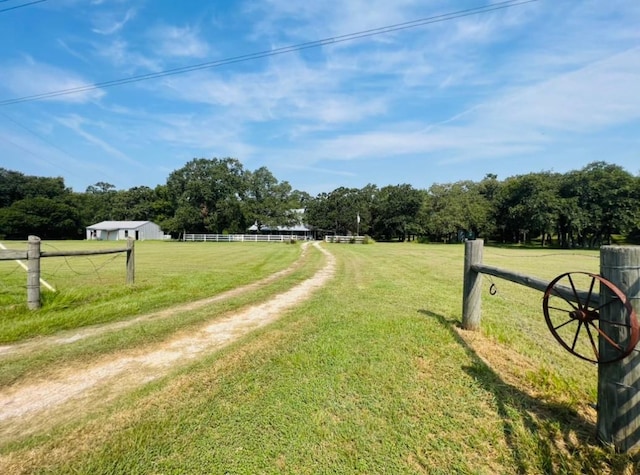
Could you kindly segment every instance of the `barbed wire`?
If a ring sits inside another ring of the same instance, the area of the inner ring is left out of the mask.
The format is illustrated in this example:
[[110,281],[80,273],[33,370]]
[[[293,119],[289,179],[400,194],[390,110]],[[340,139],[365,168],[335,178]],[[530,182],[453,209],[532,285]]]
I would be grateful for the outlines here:
[[[119,254],[115,254],[105,259],[101,264],[97,265],[94,261],[98,259],[87,256],[81,256],[92,265],[92,271],[88,272],[83,272],[78,270],[72,266],[69,256],[58,256],[63,258],[64,263],[57,267],[54,272],[44,272],[41,274],[48,276],[55,276],[60,269],[65,266],[74,274],[80,276],[85,276],[96,275],[99,281],[102,282],[102,277],[99,272],[116,259],[122,259],[123,256]],[[49,243],[43,243],[43,245],[60,252],[58,247]]]

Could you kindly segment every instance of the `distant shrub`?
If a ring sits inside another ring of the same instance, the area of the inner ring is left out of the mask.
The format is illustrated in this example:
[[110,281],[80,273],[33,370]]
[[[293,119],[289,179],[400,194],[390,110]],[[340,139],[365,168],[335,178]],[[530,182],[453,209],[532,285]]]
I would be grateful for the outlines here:
[[352,236],[349,240],[350,245],[351,244],[355,244],[356,242],[356,238]]
[[430,241],[428,237],[426,236],[419,236],[417,239],[418,243],[422,244],[426,244],[430,243]]
[[376,242],[370,236],[366,235],[365,235],[362,242],[364,244],[372,244]]

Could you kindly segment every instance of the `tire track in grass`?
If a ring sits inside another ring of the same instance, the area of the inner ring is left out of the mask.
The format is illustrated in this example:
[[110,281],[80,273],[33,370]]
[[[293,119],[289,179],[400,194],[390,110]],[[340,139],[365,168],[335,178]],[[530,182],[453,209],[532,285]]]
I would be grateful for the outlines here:
[[154,345],[139,349],[105,357],[95,364],[83,367],[69,366],[58,370],[46,381],[26,382],[0,391],[0,442],[37,432],[58,422],[76,417],[87,412],[86,408],[105,403],[124,393],[162,376],[179,365],[191,362],[197,358],[220,349],[252,331],[272,323],[284,312],[294,307],[311,296],[313,292],[323,286],[335,273],[335,257],[317,243],[313,243],[327,258],[326,264],[310,278],[260,304],[249,307],[209,323],[197,330]]
[[24,342],[0,346],[0,358],[17,354],[25,354],[41,350],[48,347],[73,343],[83,339],[116,331],[147,321],[158,320],[172,317],[179,313],[197,310],[217,302],[223,301],[256,290],[261,287],[271,283],[293,272],[301,263],[309,243],[303,243],[301,254],[297,261],[288,267],[257,281],[219,294],[214,296],[174,306],[158,311],[142,315],[131,319],[103,324],[94,325],[80,329],[63,331],[51,336],[37,337]]

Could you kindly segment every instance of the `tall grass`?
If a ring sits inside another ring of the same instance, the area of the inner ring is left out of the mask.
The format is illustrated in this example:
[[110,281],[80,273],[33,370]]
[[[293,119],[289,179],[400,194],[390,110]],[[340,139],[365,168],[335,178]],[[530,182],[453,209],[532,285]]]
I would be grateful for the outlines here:
[[[42,258],[41,263],[42,277],[56,288],[56,292],[43,291],[43,309],[33,312],[26,308],[26,273],[13,261],[0,261],[0,344],[37,336],[51,334],[58,331],[125,319],[161,308],[210,296],[263,278],[290,265],[299,257],[301,247],[276,243],[186,243],[145,241],[136,243],[136,278],[134,286],[126,286],[125,254]],[[94,241],[44,241],[41,250],[77,250],[125,247],[122,243]],[[20,249],[20,244],[7,244],[7,248]]]
[[[49,439],[33,439],[1,449],[8,469],[62,473],[408,473],[449,474],[634,473],[633,460],[597,445],[589,403],[595,402],[596,367],[565,353],[547,331],[541,312],[541,293],[494,279],[499,294],[490,297],[488,278],[484,284],[482,332],[472,335],[457,328],[461,310],[462,250],[460,246],[377,244],[373,246],[328,245],[339,259],[337,277],[316,295],[272,325],[245,338],[230,347],[120,400],[116,406],[49,434]],[[487,249],[484,262],[547,278],[569,270],[597,271],[597,253]]]

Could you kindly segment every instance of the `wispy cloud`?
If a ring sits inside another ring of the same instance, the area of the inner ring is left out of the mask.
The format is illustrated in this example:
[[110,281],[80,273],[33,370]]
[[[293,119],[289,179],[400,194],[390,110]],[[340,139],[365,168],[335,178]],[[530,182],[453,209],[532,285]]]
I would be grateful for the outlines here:
[[207,56],[210,51],[209,45],[201,37],[197,29],[189,26],[180,27],[171,25],[160,25],[150,30],[149,35],[155,46],[156,51],[159,56],[202,58]]
[[134,160],[129,157],[117,148],[106,141],[87,131],[82,127],[88,123],[88,121],[79,116],[75,114],[64,117],[57,118],[57,122],[73,131],[90,143],[97,146],[104,151],[113,157],[118,159],[128,164],[142,167],[141,163]]
[[[27,56],[23,62],[5,65],[0,70],[0,82],[16,96],[28,96],[57,91],[72,89],[92,83],[73,72],[54,66],[38,62]],[[99,89],[70,94],[56,96],[46,99],[50,101],[81,103],[97,100],[104,96],[105,92]]]
[[94,49],[98,55],[106,59],[112,64],[128,73],[133,73],[141,70],[154,71],[158,71],[162,69],[162,64],[159,60],[131,49],[126,41],[117,37],[107,44],[94,45]]
[[525,155],[542,150],[562,142],[567,134],[586,136],[593,132],[640,119],[640,48],[635,48],[568,73],[557,75],[539,83],[495,95],[492,99],[450,119],[421,129],[412,124],[385,130],[376,129],[317,141],[308,157],[309,161],[393,158],[405,155],[432,155],[437,153],[441,161],[460,161]]
[[122,30],[125,25],[136,16],[136,10],[130,7],[123,15],[112,12],[100,14],[93,19],[96,26],[92,29],[93,32],[102,35],[112,35]]
[[[3,131],[0,135],[0,153],[7,161],[6,167],[13,161],[17,164],[22,161],[22,166],[15,168],[21,168],[27,164],[33,164],[39,172],[33,172],[40,174],[44,171],[49,175],[73,177],[80,178],[86,173],[99,173],[104,176],[114,178],[109,167],[89,161],[82,161],[57,146],[47,138],[36,133],[38,140],[34,141],[33,133],[30,129],[31,136],[25,134],[23,130],[15,128],[16,122],[4,114],[0,114],[12,122],[3,124]],[[51,128],[49,123],[46,128]]]
[[640,46],[592,63],[567,73],[559,74],[533,85],[513,90],[476,109],[476,123],[482,122],[486,124],[508,124],[515,129],[583,133],[589,133],[595,130],[639,119],[640,115]]

